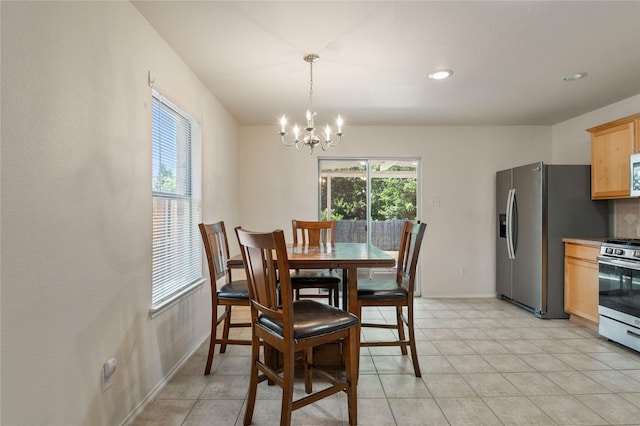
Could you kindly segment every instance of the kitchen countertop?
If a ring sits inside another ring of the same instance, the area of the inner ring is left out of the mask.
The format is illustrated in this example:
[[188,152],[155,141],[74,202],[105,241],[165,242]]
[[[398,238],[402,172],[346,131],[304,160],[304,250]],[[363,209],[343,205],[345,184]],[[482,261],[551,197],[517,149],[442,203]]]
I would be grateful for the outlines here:
[[563,238],[562,241],[566,243],[570,243],[586,245],[597,247],[600,247],[602,241],[606,240],[608,238],[604,237],[594,238],[585,237],[583,238]]

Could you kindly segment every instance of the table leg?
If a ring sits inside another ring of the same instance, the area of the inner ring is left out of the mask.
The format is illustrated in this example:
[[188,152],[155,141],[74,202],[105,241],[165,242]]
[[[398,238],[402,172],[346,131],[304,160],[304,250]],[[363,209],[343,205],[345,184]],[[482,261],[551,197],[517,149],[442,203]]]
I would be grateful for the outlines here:
[[[264,360],[266,365],[274,370],[276,370],[283,365],[278,358],[278,352],[270,345],[263,341]],[[268,386],[272,386],[275,385],[275,382],[268,378]]]
[[[348,310],[355,315],[358,316],[359,314],[357,307],[358,306],[357,299],[357,268],[348,268],[347,272]],[[357,346],[356,351],[357,355],[356,358],[357,362],[356,366],[356,370],[359,375],[360,344],[360,339],[361,327],[362,326],[358,325],[357,330]]]
[[342,309],[346,311],[348,311],[348,298],[349,300],[348,293],[348,275],[347,270],[346,268],[342,270],[343,274],[342,275],[342,296],[343,294],[342,301]]

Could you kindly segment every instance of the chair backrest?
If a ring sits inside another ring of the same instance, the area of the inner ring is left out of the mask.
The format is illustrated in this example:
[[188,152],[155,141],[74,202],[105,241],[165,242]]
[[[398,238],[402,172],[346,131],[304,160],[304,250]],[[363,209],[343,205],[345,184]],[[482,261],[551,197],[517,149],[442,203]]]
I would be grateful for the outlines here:
[[237,227],[235,229],[242,255],[250,294],[252,321],[254,325],[261,314],[273,320],[282,322],[285,336],[293,336],[293,303],[288,260],[284,233],[281,229],[270,232],[253,232]]
[[416,272],[420,250],[427,225],[425,223],[415,224],[410,221],[405,221],[403,227],[398,255],[397,268],[397,283],[406,288],[410,294],[414,291]]
[[199,227],[203,241],[207,258],[212,287],[221,278],[225,275],[227,284],[232,280],[230,269],[227,264],[229,257],[229,249],[225,226],[223,221],[210,224],[200,223]]
[[314,246],[317,246],[321,244],[334,243],[334,237],[336,224],[336,220],[324,221],[310,221],[292,220],[293,240],[294,244],[306,244]]

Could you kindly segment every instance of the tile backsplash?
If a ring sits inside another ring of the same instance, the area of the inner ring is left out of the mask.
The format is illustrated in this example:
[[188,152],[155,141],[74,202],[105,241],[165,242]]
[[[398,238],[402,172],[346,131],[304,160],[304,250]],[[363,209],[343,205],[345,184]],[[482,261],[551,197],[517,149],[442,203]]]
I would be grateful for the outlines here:
[[609,207],[610,217],[613,221],[613,229],[614,237],[634,238],[640,238],[640,199],[629,199],[627,200],[615,200],[610,202]]

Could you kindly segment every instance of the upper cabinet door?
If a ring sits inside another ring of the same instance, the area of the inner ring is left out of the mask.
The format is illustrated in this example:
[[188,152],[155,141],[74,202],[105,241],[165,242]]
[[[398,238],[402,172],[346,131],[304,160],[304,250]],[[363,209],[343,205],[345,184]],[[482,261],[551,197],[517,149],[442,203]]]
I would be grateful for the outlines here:
[[592,154],[591,163],[591,190],[593,199],[611,199],[630,198],[630,154],[638,152],[637,129],[640,123],[640,114],[628,117],[595,127],[587,130],[591,133],[591,150]]

